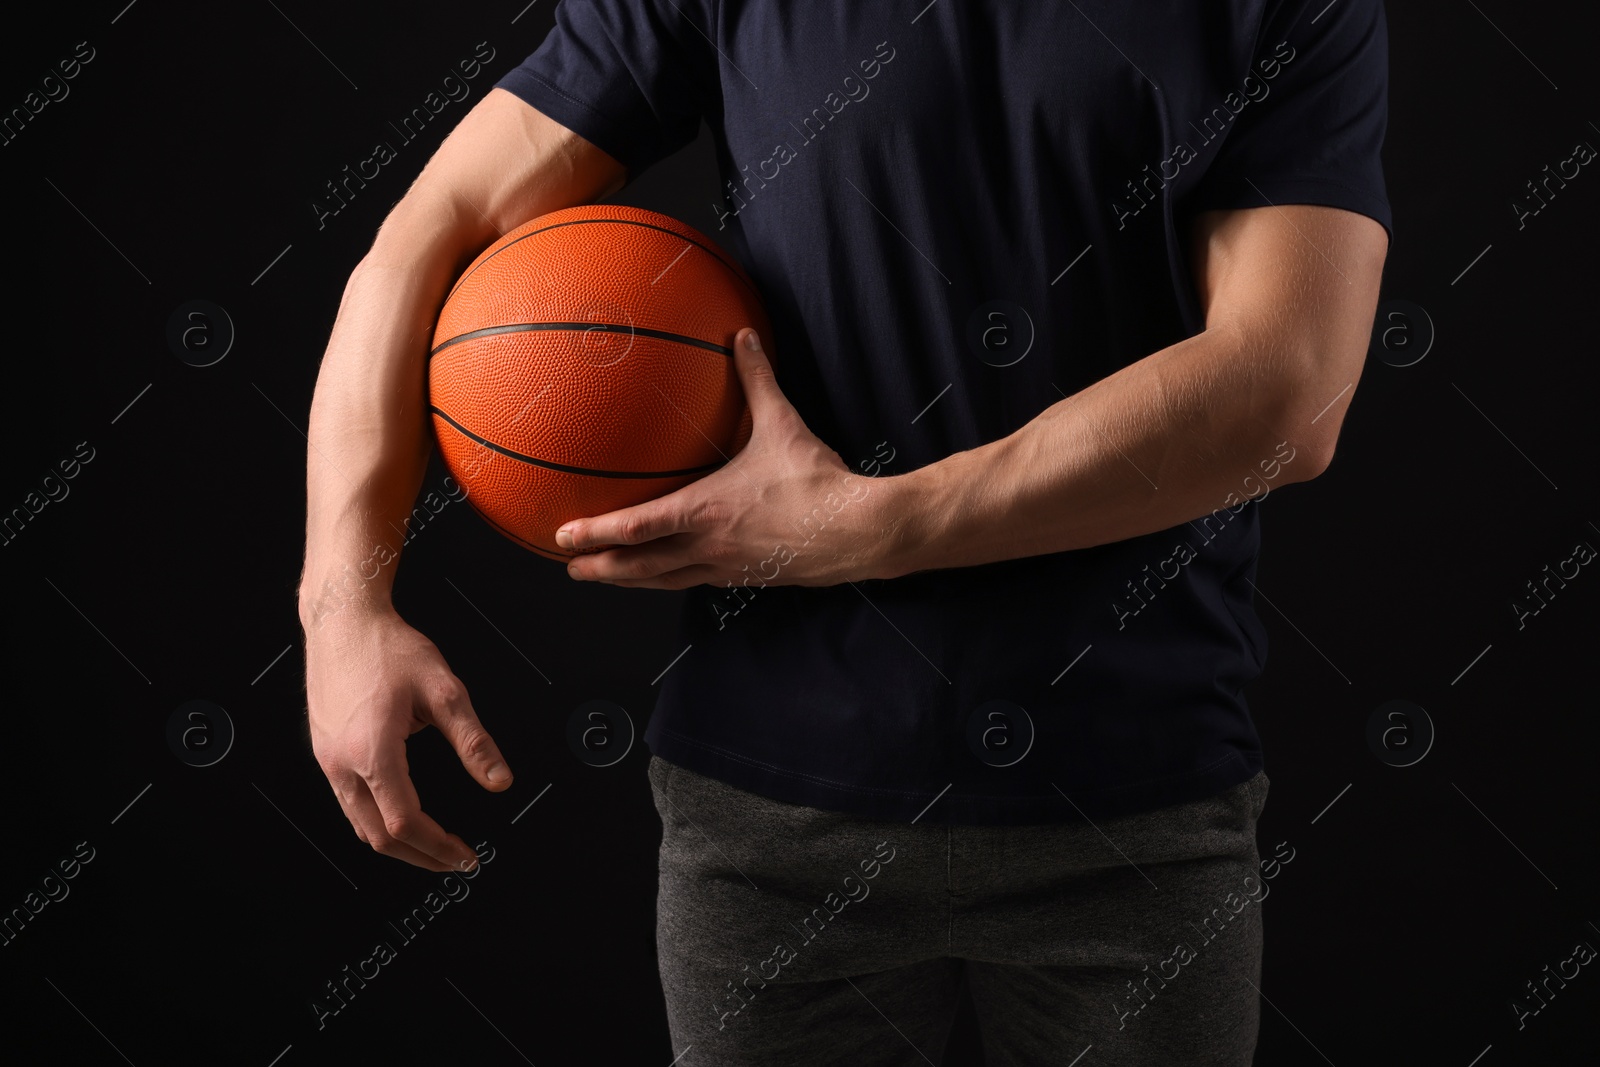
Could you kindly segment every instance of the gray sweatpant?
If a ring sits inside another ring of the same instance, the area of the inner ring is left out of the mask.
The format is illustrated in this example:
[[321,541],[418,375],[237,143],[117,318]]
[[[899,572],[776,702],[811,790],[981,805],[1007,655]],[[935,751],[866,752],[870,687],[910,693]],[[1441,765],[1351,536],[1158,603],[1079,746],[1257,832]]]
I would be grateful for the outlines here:
[[1095,823],[968,827],[881,821],[769,800],[651,756],[648,773],[662,825],[656,947],[678,1067],[782,1067],[789,1064],[878,1066],[940,1064],[963,980],[972,990],[988,1066],[1249,1065],[1257,1039],[1264,883],[1254,834],[1270,783],[1264,774],[1210,799]]

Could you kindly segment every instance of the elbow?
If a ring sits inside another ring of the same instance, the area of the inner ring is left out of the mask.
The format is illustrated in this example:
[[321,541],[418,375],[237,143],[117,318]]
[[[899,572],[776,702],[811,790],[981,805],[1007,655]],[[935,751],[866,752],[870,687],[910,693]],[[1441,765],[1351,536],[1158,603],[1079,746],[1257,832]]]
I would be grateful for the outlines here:
[[1305,463],[1300,472],[1301,480],[1308,481],[1320,476],[1326,471],[1331,464],[1334,452],[1334,446],[1330,444],[1305,448],[1304,454]]
[[1365,347],[1359,347],[1352,341],[1332,347],[1324,345],[1309,346],[1294,362],[1302,373],[1286,375],[1282,397],[1276,407],[1275,440],[1293,449],[1294,459],[1289,466],[1293,481],[1306,481],[1322,475],[1332,463],[1345,417],[1352,402],[1366,355]]
[[[1254,466],[1245,482],[1245,488],[1251,496],[1264,495],[1264,491],[1313,479],[1325,471],[1331,458],[1331,450],[1325,450],[1319,442],[1309,442],[1303,434],[1297,434],[1281,428],[1268,441],[1256,441],[1252,455]],[[1263,485],[1251,485],[1256,481]]]
[[1308,481],[1325,473],[1331,464],[1336,450],[1345,407],[1351,394],[1347,391],[1333,403],[1309,404],[1292,403],[1285,405],[1281,417],[1276,421],[1275,456],[1284,464],[1288,482]]
[[1286,403],[1280,409],[1279,417],[1273,421],[1273,436],[1267,447],[1276,462],[1282,464],[1282,484],[1309,481],[1323,474],[1331,464],[1336,448],[1343,411],[1342,406],[1350,398],[1348,391],[1334,405],[1328,405],[1325,397],[1320,404]]

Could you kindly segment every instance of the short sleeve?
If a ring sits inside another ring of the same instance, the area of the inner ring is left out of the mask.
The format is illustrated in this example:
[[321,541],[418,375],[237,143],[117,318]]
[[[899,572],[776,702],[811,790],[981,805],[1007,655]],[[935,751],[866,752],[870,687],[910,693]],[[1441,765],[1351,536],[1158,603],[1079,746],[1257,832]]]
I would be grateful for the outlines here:
[[1388,48],[1383,0],[1284,0],[1268,8],[1248,77],[1229,98],[1243,102],[1237,119],[1230,127],[1213,162],[1181,206],[1186,214],[1214,208],[1256,207],[1285,203],[1333,206],[1370,216],[1392,234],[1392,221],[1380,156],[1387,126]]
[[715,92],[716,52],[705,34],[714,34],[707,12],[709,2],[654,0],[561,0],[555,10],[555,24],[537,50],[495,83],[622,162],[631,178],[695,139],[709,92]]

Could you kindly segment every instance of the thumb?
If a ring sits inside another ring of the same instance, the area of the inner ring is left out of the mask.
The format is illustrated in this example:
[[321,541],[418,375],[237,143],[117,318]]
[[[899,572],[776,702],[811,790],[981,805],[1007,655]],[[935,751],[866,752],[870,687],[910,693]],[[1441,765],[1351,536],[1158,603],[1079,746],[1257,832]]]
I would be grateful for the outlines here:
[[779,388],[772,363],[763,348],[759,337],[755,329],[745,328],[735,337],[735,363],[745,397],[757,424],[761,423],[763,416],[770,417],[777,410],[793,411],[792,406]]
[[486,789],[498,792],[509,788],[513,780],[510,770],[497,745],[482,724],[463,687],[458,685],[456,692],[442,699],[434,698],[428,705],[431,720],[448,741],[471,776]]

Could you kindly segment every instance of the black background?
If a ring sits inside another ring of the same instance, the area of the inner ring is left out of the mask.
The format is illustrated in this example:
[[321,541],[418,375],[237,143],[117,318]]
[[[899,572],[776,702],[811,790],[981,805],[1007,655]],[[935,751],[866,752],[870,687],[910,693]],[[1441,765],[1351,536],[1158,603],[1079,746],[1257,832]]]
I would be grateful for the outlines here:
[[[9,914],[82,841],[95,857],[0,950],[7,1062],[300,1064],[346,1062],[669,1063],[672,1059],[654,956],[654,874],[660,826],[650,801],[642,742],[613,768],[586,767],[567,747],[566,716],[590,698],[619,702],[642,732],[672,641],[679,595],[578,584],[452,504],[408,546],[395,591],[399,610],[446,654],[519,777],[505,796],[482,792],[433,730],[411,739],[410,764],[426,808],[448,828],[496,850],[472,885],[320,1030],[309,1004],[442,878],[375,854],[354,837],[309,751],[295,592],[304,544],[305,419],[319,361],[348,273],[439,139],[550,28],[553,4],[216,5],[115,1],[44,8],[0,36],[0,106],[9,111],[83,40],[96,56],[0,155],[7,205],[10,442],[0,504],[9,513],[85,440],[95,458],[0,551],[10,616],[5,727],[7,826],[0,913]],[[1519,231],[1512,203],[1528,180],[1599,137],[1592,17],[1566,5],[1391,3],[1391,124],[1384,158],[1397,227],[1383,297],[1422,306],[1436,333],[1425,359],[1401,368],[1429,331],[1414,314],[1373,351],[1328,473],[1265,503],[1259,610],[1271,634],[1270,666],[1250,694],[1273,782],[1259,840],[1296,849],[1269,902],[1259,1063],[1560,1064],[1592,1062],[1600,973],[1588,966],[1519,1031],[1509,1002],[1583,940],[1597,946],[1595,659],[1600,576],[1588,566],[1519,631],[1511,602],[1583,540],[1597,547],[1595,267],[1600,171],[1589,165]],[[312,199],[484,40],[496,51],[465,103],[454,103],[320,231]],[[614,197],[715,231],[718,179],[707,132]],[[169,316],[196,298],[225,307],[237,334],[226,359],[203,369],[178,360],[165,341]],[[1425,707],[1438,735],[1421,763],[1391,768],[1367,746],[1368,715],[1392,698]],[[165,732],[176,707],[196,698],[222,705],[237,732],[224,760],[200,769],[177,759]],[[981,1063],[968,1010],[944,1062]]]

